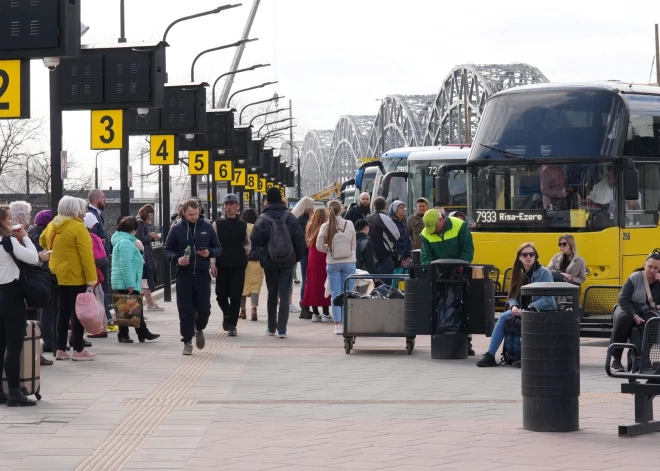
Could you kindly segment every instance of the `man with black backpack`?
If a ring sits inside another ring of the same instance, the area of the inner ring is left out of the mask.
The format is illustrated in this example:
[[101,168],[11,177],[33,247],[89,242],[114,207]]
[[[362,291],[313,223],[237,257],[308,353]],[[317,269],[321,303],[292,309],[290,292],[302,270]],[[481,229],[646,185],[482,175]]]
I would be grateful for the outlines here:
[[375,254],[369,235],[369,224],[363,219],[358,221],[355,223],[356,237],[356,269],[367,271],[370,274],[377,274]]
[[[292,286],[292,271],[294,266],[302,257],[306,248],[303,232],[297,218],[290,213],[282,202],[280,191],[276,188],[270,188],[267,193],[267,205],[255,224],[251,237],[251,244],[262,249],[260,253],[260,261],[265,274],[268,296],[267,304],[268,322],[267,335],[274,336],[276,329],[280,338],[287,338],[286,332],[289,314],[289,296]],[[278,295],[279,297],[279,313],[278,310]]]

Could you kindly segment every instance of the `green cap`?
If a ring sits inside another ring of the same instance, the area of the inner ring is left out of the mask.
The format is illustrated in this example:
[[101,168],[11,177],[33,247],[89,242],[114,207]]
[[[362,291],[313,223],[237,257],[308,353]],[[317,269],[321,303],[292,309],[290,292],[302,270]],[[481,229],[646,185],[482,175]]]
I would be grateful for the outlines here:
[[423,219],[424,224],[426,229],[434,233],[437,222],[441,218],[440,212],[434,209],[430,209],[424,214]]

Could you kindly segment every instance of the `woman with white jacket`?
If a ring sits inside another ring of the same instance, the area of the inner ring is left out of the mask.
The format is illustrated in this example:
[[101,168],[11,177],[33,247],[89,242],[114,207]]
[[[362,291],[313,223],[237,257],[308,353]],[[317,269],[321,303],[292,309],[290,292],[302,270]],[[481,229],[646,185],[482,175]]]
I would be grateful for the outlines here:
[[12,230],[11,219],[12,215],[9,206],[0,206],[0,304],[2,308],[0,312],[0,371],[5,371],[8,384],[8,394],[5,394],[0,384],[0,403],[5,403],[9,406],[33,406],[37,403],[29,399],[23,394],[20,388],[20,356],[23,345],[27,322],[25,301],[18,281],[20,274],[20,270],[8,251],[12,251],[16,258],[26,263],[35,265],[39,263],[39,258],[36,248],[23,227],[15,231]]
[[[353,223],[340,216],[342,208],[339,201],[331,201],[328,205],[328,221],[321,226],[316,245],[317,250],[327,253],[326,260],[326,268],[330,285],[331,296],[332,300],[343,292],[345,280],[356,272],[356,235]],[[332,312],[336,324],[334,334],[343,335],[342,314],[342,308],[333,304]],[[351,280],[348,287],[349,291],[354,289],[355,280]],[[341,234],[338,239],[337,234]]]

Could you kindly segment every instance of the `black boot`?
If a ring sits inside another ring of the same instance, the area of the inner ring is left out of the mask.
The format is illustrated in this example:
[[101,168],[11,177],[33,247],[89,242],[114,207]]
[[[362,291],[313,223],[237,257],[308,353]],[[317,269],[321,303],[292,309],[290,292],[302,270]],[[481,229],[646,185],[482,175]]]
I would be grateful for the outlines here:
[[148,331],[146,333],[142,335],[138,335],[138,338],[140,343],[144,343],[146,341],[152,341],[158,339],[160,336],[160,334],[154,334]]
[[118,335],[117,338],[119,343],[134,343],[134,341],[128,336],[124,336]]
[[300,304],[301,310],[301,312],[299,316],[299,319],[308,319],[306,320],[312,319],[312,313],[309,308],[309,307],[301,305]]
[[7,401],[7,395],[2,388],[2,386],[0,383],[0,404],[5,404]]
[[7,397],[7,406],[12,407],[35,406],[37,402],[29,399],[24,395],[20,388],[9,388],[9,393]]

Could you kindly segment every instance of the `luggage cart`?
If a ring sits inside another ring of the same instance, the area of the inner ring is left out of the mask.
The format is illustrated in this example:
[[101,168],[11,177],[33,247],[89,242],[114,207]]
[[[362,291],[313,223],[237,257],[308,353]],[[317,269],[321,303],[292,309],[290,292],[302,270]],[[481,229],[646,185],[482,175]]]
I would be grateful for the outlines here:
[[[381,299],[373,298],[365,299],[345,298],[343,310],[344,347],[345,353],[349,354],[355,343],[356,337],[405,337],[407,354],[411,354],[415,345],[415,336],[406,336],[404,330],[404,299]],[[348,291],[348,280],[371,279],[378,279],[382,280],[393,279],[408,279],[410,275],[404,274],[380,275],[350,275],[344,283],[344,292]]]

